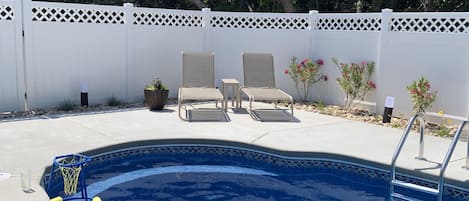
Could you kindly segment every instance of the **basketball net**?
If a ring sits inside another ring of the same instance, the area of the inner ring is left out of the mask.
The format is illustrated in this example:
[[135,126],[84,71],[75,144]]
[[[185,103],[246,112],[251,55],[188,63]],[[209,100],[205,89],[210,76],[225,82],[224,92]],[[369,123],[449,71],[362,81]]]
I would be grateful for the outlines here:
[[64,167],[60,166],[59,168],[61,172],[63,177],[64,189],[64,193],[67,195],[71,195],[76,193],[79,179],[79,176],[82,168],[80,167],[82,166],[70,167]]

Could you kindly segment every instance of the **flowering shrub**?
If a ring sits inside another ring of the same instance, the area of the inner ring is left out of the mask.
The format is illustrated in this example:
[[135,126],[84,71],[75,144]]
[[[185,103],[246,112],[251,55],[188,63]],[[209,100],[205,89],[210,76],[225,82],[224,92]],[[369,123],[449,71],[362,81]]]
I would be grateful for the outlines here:
[[[292,57],[292,62],[288,69],[285,70],[285,74],[290,76],[295,83],[295,86],[299,97],[302,97],[302,101],[306,101],[309,95],[309,90],[313,84],[322,80],[327,81],[327,76],[320,73],[319,71],[320,67],[324,64],[323,60],[319,59],[314,63],[309,59],[305,59],[299,63],[296,62],[297,57]],[[300,83],[303,89],[303,93],[300,93]]]
[[337,68],[342,75],[336,79],[339,85],[346,94],[344,108],[348,111],[353,108],[358,104],[358,101],[363,101],[370,91],[376,88],[376,84],[370,80],[375,68],[375,63],[363,61],[359,64],[353,63],[349,64],[339,63],[336,58],[332,58],[333,62],[336,64]]
[[408,87],[407,85],[407,89],[411,97],[413,105],[413,108],[416,113],[424,113],[428,106],[429,107],[435,101],[437,92],[436,91],[430,92],[430,85],[429,81],[422,76],[419,80],[414,80]]

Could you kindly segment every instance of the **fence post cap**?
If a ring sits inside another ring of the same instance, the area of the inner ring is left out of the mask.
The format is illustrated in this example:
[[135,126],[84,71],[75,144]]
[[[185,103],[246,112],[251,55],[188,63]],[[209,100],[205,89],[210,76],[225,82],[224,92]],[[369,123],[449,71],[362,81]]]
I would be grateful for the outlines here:
[[134,4],[132,3],[124,3],[124,5],[123,3],[124,7],[134,7]]
[[382,9],[381,12],[384,13],[389,13],[393,12],[393,10],[388,8],[384,8],[386,9]]

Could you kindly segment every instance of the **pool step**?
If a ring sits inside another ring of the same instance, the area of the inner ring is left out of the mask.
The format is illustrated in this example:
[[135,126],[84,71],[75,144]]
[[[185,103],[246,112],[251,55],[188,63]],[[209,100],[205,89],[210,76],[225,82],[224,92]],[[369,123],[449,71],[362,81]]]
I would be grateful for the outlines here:
[[391,196],[393,198],[397,198],[398,200],[411,201],[423,201],[419,199],[417,199],[412,197],[397,193],[392,193]]
[[398,180],[393,180],[392,183],[393,185],[398,186],[405,188],[414,190],[430,194],[434,195],[438,195],[439,193],[440,192],[436,189],[423,186],[411,183],[405,182]]

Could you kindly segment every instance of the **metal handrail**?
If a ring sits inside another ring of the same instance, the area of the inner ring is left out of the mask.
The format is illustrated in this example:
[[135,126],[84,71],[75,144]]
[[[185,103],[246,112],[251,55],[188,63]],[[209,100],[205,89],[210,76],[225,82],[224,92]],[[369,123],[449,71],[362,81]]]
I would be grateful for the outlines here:
[[466,125],[467,121],[464,121],[459,125],[454,137],[453,138],[447,153],[446,154],[441,166],[440,173],[440,175],[438,187],[439,192],[438,197],[438,201],[442,201],[443,192],[444,186],[444,175],[448,165],[449,161],[450,160],[456,146],[459,138],[465,125]]
[[[425,123],[424,118],[422,113],[418,113],[412,117],[409,121],[399,142],[394,153],[391,164],[391,171],[390,192],[391,195],[394,191],[394,186],[393,182],[396,176],[396,162],[399,155],[416,119],[418,119],[420,124],[419,132],[420,132],[419,148],[419,152],[416,158],[420,160],[425,160],[424,156],[424,137]],[[467,122],[467,119],[459,125],[457,130],[450,144],[449,148],[441,165],[439,178],[438,189],[438,201],[442,201],[444,186],[444,182],[445,178],[444,175],[452,155],[459,139],[462,133],[463,129]],[[468,141],[466,160],[466,165],[462,168],[469,168],[469,138]]]
[[420,127],[419,131],[420,131],[419,153],[416,159],[419,159],[424,160],[425,158],[423,157],[424,149],[424,138],[425,122],[423,116],[423,114],[419,113],[415,115],[409,120],[409,121],[408,125],[407,125],[401,138],[394,153],[391,164],[391,172],[390,191],[391,195],[394,191],[394,186],[392,182],[395,178],[396,171],[395,171],[397,159],[409,134],[416,119],[420,120],[419,121]]

